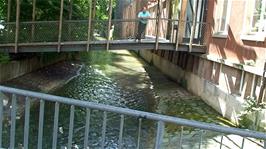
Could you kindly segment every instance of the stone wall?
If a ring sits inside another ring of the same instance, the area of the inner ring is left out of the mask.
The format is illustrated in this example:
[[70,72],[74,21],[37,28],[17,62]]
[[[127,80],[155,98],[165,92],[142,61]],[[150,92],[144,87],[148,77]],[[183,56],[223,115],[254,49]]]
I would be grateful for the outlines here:
[[[258,95],[261,84],[260,85],[260,80],[262,76],[259,75],[260,72],[255,71],[247,66],[237,66],[231,65],[225,61],[221,62],[213,60],[207,57],[194,55],[187,53],[183,52],[165,51],[153,51],[143,50],[139,52],[141,57],[158,68],[165,74],[180,84],[194,94],[199,96],[209,105],[225,117],[229,119],[233,122],[237,122],[239,113],[244,110],[243,104],[247,97],[257,97]],[[266,123],[265,123],[263,127],[266,128]],[[266,122],[266,118],[262,121]]]
[[27,59],[16,61],[12,61],[6,64],[0,64],[0,83],[6,81],[13,79],[28,73],[38,69],[54,63],[64,60],[66,57],[66,55],[64,54],[59,54],[61,55],[52,58],[48,61],[44,60],[41,55],[41,57],[36,57],[38,56],[28,59]]

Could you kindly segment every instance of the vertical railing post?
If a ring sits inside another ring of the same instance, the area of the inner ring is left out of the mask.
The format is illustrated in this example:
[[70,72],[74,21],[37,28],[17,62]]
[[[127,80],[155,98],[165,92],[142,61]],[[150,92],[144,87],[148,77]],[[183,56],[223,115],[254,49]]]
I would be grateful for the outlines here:
[[33,4],[31,5],[33,5],[32,14],[32,25],[31,34],[31,38],[32,42],[34,42],[35,28],[35,20],[36,16],[35,18],[36,14],[35,16],[36,10],[36,0],[33,0]]
[[111,41],[110,36],[110,31],[112,23],[112,0],[109,0],[109,11],[108,24],[108,28],[107,32],[108,30],[107,37],[107,52],[109,50],[110,46],[110,39]]
[[183,137],[183,132],[184,128],[185,127],[181,126],[180,136],[179,143],[179,148],[182,149],[182,145]]
[[62,33],[62,26],[63,18],[63,14],[64,0],[61,0],[60,9],[60,15],[59,26],[58,39],[58,43],[57,52],[60,52],[61,48]]
[[25,113],[24,128],[24,140],[23,147],[24,149],[28,149],[29,133],[29,127],[30,111],[30,101],[29,97],[26,97],[25,102]]
[[103,114],[103,118],[102,133],[101,148],[102,149],[104,149],[105,145],[106,130],[107,118],[107,113],[105,110]]
[[223,143],[223,139],[224,135],[222,135],[221,138],[220,145],[220,149],[222,149]]
[[87,35],[88,33],[87,42],[87,46],[86,50],[88,53],[90,46],[90,41],[91,29],[92,15],[92,1],[93,0],[89,1],[89,9],[88,22],[88,26]]
[[52,149],[56,149],[57,147],[57,138],[58,128],[59,114],[59,104],[57,101],[55,104],[54,120],[53,132],[53,136]]
[[73,134],[74,122],[74,118],[75,106],[73,105],[71,105],[70,116],[69,126],[68,139],[68,143],[67,148],[70,149],[72,148],[72,144]]
[[17,4],[16,5],[16,24],[15,39],[15,53],[19,52],[18,51],[18,47],[19,33],[19,25],[20,19],[19,21],[20,17],[20,0],[16,0]]
[[120,126],[119,138],[118,149],[122,149],[123,147],[123,136],[124,122],[124,115],[121,115]]
[[44,111],[45,101],[43,100],[41,100],[40,103],[39,117],[39,121],[38,134],[38,149],[42,149],[43,134],[44,115]]
[[159,44],[159,38],[160,28],[161,14],[161,7],[160,0],[158,0],[157,8],[156,23],[156,39],[155,43],[156,41],[155,46],[155,50],[158,50]]
[[10,147],[8,148],[13,149],[15,148],[15,141],[16,125],[16,115],[17,101],[16,102],[17,98],[15,94],[12,95],[11,111],[11,120],[10,135]]
[[264,140],[264,149],[266,149],[266,140]]
[[3,99],[4,101],[3,97],[1,100],[0,98],[0,149],[2,146],[2,133],[3,119]]
[[157,132],[155,145],[155,149],[158,149],[162,148],[163,138],[164,133],[164,129],[165,125],[163,121],[159,121],[157,124]]
[[141,136],[141,130],[142,124],[142,120],[143,119],[139,118],[138,132],[138,136],[137,145],[137,149],[141,148],[140,147],[140,143],[141,139],[140,140]]
[[194,0],[194,5],[193,3],[194,10],[192,10],[193,12],[192,11],[193,16],[192,27],[191,28],[191,32],[189,46],[189,52],[192,52],[192,46],[195,34],[196,25],[197,19],[198,6],[199,2],[198,0]]
[[87,149],[88,147],[88,140],[89,134],[90,124],[90,120],[91,110],[90,109],[86,109],[86,122],[85,127],[84,142],[84,149]]

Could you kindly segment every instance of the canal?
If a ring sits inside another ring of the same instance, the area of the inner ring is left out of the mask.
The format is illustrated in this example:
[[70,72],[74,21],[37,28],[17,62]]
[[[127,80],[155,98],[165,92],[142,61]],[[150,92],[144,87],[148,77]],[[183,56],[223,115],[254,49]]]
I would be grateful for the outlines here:
[[[232,124],[220,115],[198,97],[193,95],[174,82],[170,80],[154,67],[150,64],[145,63],[142,59],[138,58],[136,54],[126,51],[121,51],[117,52],[95,52],[83,53],[79,56],[80,61],[70,62],[83,67],[76,76],[60,88],[53,90],[50,94],[73,98],[87,101],[106,104],[121,107],[164,114],[194,120],[228,126],[232,126]],[[183,148],[198,148],[200,144],[200,137],[203,137],[202,146],[206,148],[219,146],[219,140],[215,140],[219,135],[212,132],[203,132],[195,129],[167,124],[164,137],[164,148],[178,148],[179,144],[181,128],[183,131]],[[118,141],[120,120],[120,116],[112,113],[107,113],[107,119],[106,148],[110,149],[114,149],[118,147]],[[123,148],[135,149],[137,147],[138,125],[138,118],[125,117],[125,124],[123,138]],[[91,114],[91,121],[89,137],[90,148],[100,148],[103,113],[94,109]],[[58,148],[63,148],[67,146],[70,106],[60,105],[58,140]],[[44,134],[43,139],[43,148],[51,149],[52,141],[54,108],[54,104],[45,102]],[[75,108],[75,114],[73,148],[82,148],[84,133],[85,117],[86,113],[85,109]],[[140,148],[153,148],[155,137],[156,123],[144,119],[141,129],[141,133]],[[32,104],[31,110],[30,129],[30,137],[29,144],[30,148],[37,148],[38,124],[39,108],[39,104]],[[17,119],[16,136],[16,141],[17,147],[22,146],[23,142],[23,134],[24,122],[23,117]],[[7,122],[4,127],[4,146],[8,146],[8,140],[10,124]]]

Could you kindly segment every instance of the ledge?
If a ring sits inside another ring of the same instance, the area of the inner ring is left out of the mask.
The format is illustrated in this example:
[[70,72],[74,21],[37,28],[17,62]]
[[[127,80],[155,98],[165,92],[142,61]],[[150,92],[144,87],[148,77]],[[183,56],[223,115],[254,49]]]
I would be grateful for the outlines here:
[[221,33],[216,33],[212,35],[212,37],[217,38],[221,38],[226,39],[228,35],[229,34]]
[[240,38],[241,40],[254,41],[264,42],[265,40],[266,35],[260,34],[250,34],[244,35],[244,34],[240,36]]

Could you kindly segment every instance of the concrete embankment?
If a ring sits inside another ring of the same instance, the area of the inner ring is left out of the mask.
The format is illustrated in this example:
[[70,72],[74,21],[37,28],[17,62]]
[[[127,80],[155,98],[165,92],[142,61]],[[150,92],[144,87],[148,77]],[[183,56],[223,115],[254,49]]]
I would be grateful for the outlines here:
[[[259,83],[257,83],[260,77],[257,71],[253,71],[253,74],[251,67],[239,67],[229,64],[225,62],[221,62],[213,61],[203,57],[185,53],[181,53],[170,51],[143,51],[145,50],[139,52],[140,56],[146,60],[147,62],[152,63],[171,79],[179,83],[184,87],[194,94],[201,97],[205,102],[225,117],[229,119],[233,122],[238,123],[239,114],[245,110],[244,104],[247,97],[256,97],[258,93]],[[265,110],[255,117],[260,123],[261,128],[266,130],[266,117]]]

